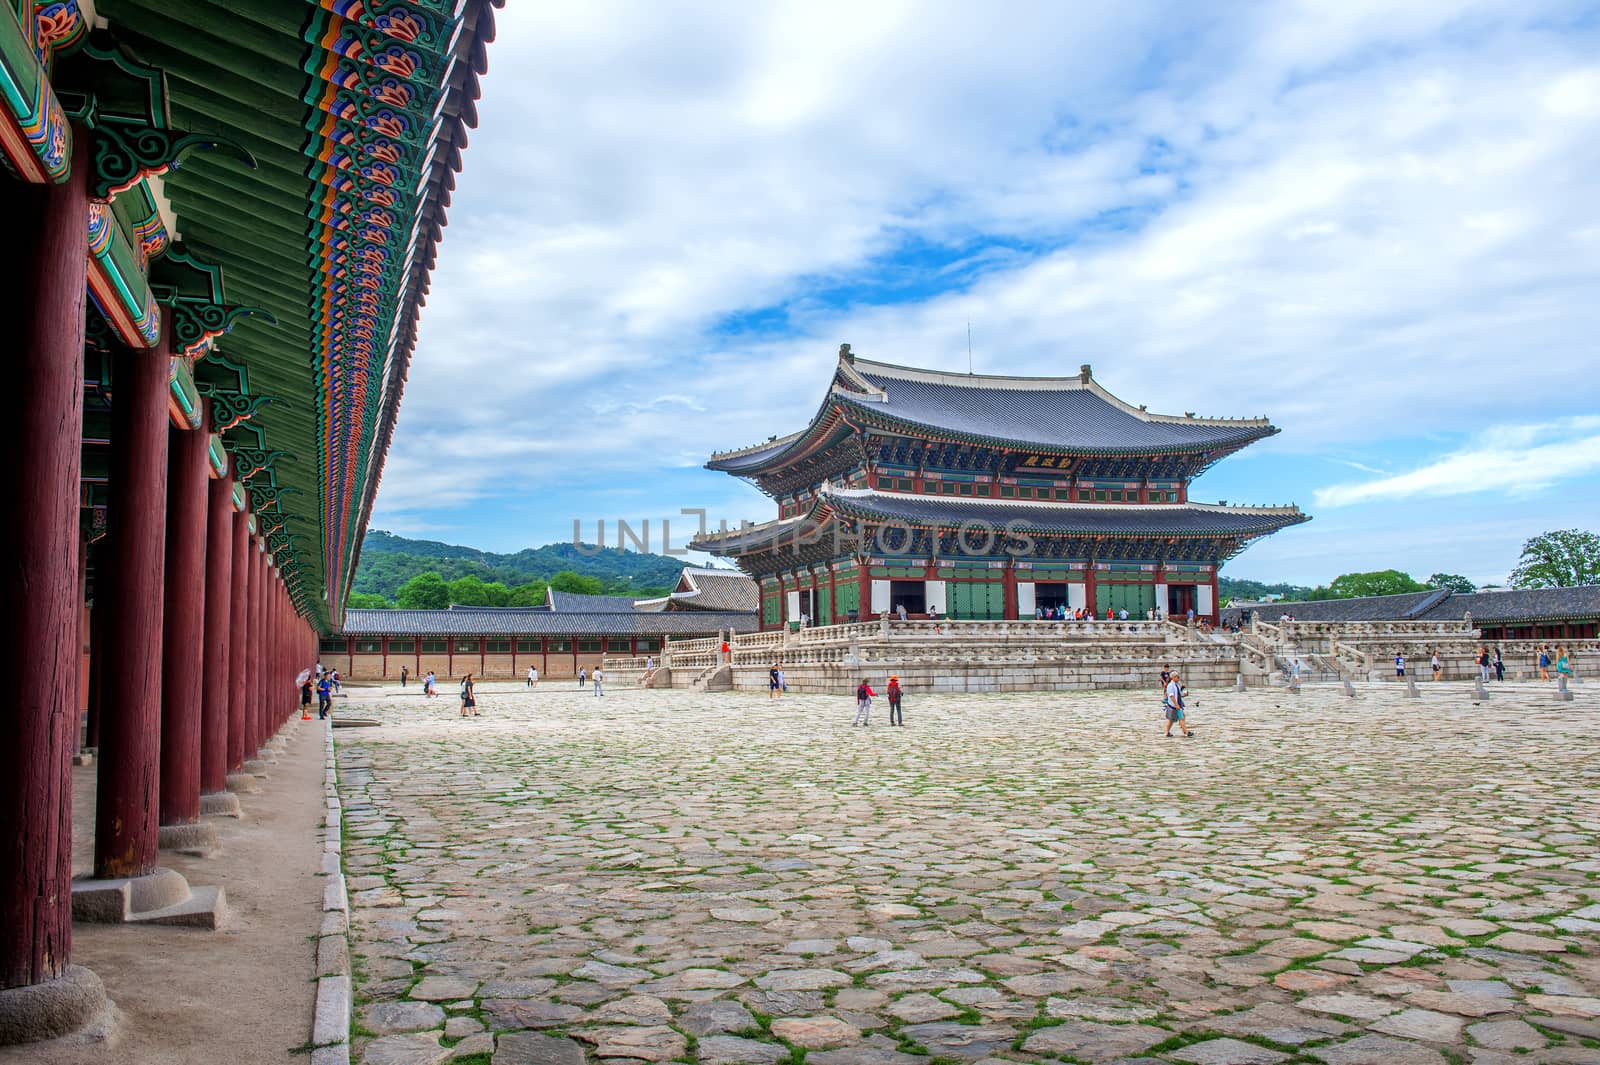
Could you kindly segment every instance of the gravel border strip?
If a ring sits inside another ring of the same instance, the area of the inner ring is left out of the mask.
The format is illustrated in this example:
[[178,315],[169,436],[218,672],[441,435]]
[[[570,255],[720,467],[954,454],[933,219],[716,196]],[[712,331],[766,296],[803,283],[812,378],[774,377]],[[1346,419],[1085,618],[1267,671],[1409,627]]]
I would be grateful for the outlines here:
[[348,938],[349,916],[348,895],[342,867],[342,807],[338,792],[337,764],[331,719],[325,722],[325,810],[321,867],[325,876],[322,920],[317,947],[317,990],[312,1036],[311,1065],[349,1065],[352,992]]

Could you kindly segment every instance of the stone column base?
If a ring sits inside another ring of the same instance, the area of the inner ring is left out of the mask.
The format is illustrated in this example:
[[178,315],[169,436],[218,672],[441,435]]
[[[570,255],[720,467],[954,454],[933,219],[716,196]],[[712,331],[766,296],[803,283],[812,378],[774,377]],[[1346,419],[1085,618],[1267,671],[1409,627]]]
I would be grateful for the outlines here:
[[202,815],[223,816],[238,818],[242,816],[242,809],[237,795],[229,791],[223,791],[201,795],[200,806]]
[[190,823],[158,826],[158,847],[163,850],[173,850],[199,857],[209,857],[218,846],[219,840],[215,827],[205,822]]
[[226,788],[232,793],[254,793],[260,790],[258,781],[256,776],[247,772],[227,773],[226,780]]
[[259,778],[266,778],[268,762],[260,758],[248,759],[243,763],[244,771]]
[[75,878],[72,887],[74,920],[97,923],[162,924],[214,929],[221,926],[226,916],[225,894],[221,887],[191,887],[182,875],[171,869],[158,868],[145,876],[103,880]]
[[[60,978],[42,983],[0,990],[0,1046],[54,1039],[81,1032],[92,1038],[104,1038],[110,1026],[110,1006],[101,981],[90,969],[70,964]],[[101,1026],[99,1033],[91,1030],[96,1026]]]
[[84,749],[75,754],[72,760],[72,764],[76,766],[90,766],[94,764],[95,760],[95,753],[89,749]]

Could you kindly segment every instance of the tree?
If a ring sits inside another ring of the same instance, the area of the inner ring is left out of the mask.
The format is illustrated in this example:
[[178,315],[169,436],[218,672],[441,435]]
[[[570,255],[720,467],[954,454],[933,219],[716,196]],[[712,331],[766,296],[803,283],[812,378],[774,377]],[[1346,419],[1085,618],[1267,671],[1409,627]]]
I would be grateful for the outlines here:
[[1397,594],[1426,590],[1406,573],[1391,569],[1378,571],[1344,574],[1334,579],[1328,587],[1334,598],[1362,597]]
[[393,604],[382,595],[352,592],[347,598],[346,608],[359,609],[393,609]]
[[1479,589],[1467,578],[1461,575],[1445,573],[1435,573],[1428,578],[1426,582],[1427,587],[1438,589],[1447,588],[1454,592],[1466,594],[1474,593]]
[[448,582],[449,600],[451,604],[465,606],[490,606],[490,595],[486,583],[479,577],[470,575]]
[[1518,563],[1510,575],[1510,585],[1514,588],[1545,588],[1600,584],[1600,535],[1586,531],[1571,529],[1543,533],[1526,541]]
[[513,607],[531,607],[544,605],[546,597],[544,582],[534,581],[510,588],[507,605]]
[[397,592],[397,602],[400,609],[414,610],[423,609],[443,609],[449,606],[451,597],[450,588],[438,573],[430,571],[416,575],[402,585]]
[[603,594],[603,585],[600,578],[582,575],[570,570],[565,570],[555,574],[549,581],[549,587],[559,591],[577,594],[598,595]]

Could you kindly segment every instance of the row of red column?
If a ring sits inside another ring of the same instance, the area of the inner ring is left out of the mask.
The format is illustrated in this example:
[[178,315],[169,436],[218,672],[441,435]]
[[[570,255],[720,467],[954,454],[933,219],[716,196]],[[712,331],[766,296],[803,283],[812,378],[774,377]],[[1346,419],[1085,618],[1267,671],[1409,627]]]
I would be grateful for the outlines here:
[[[168,415],[170,344],[166,337],[154,350],[121,352],[114,358],[107,539],[97,549],[92,651],[99,725],[93,874],[98,878],[140,877],[158,867],[158,826],[199,822],[203,794],[219,792],[296,709],[295,674],[315,661],[316,638],[233,498],[234,481],[210,476],[207,420],[197,429],[176,428]],[[78,137],[71,177],[61,185],[6,185],[20,199],[21,284],[0,287],[0,318],[19,329],[10,415],[0,421],[0,451],[14,463],[15,508],[0,526],[0,557],[12,593],[0,598],[0,637],[16,655],[13,691],[0,707],[7,743],[0,745],[0,990],[50,982],[65,974],[71,955],[71,761],[79,742],[80,482],[88,215],[86,139]]]

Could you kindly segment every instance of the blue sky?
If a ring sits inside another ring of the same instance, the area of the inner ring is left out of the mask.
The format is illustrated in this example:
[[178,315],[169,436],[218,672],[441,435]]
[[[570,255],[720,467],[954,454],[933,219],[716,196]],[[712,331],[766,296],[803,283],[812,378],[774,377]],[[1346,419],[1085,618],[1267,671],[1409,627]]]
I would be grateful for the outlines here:
[[1351,3],[1336,4],[1078,6],[915,3],[771,5],[518,4],[505,9],[428,305],[372,527],[503,551],[572,537],[572,521],[650,520],[658,549],[661,519],[698,506],[731,522],[772,517],[772,505],[750,487],[699,467],[708,453],[800,428],[817,406],[841,342],[882,361],[965,370],[969,322],[978,372],[1070,374],[1084,361],[1114,394],[1161,411],[1270,416],[1284,432],[1219,465],[1195,484],[1194,498],[1299,503],[1315,520],[1256,544],[1227,567],[1232,575],[1317,584],[1345,571],[1389,567],[1502,581],[1527,537],[1552,528],[1600,526],[1600,20],[1592,6],[1556,3]]

